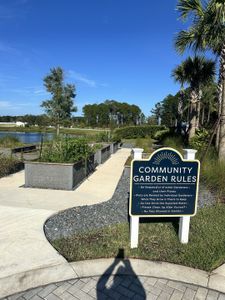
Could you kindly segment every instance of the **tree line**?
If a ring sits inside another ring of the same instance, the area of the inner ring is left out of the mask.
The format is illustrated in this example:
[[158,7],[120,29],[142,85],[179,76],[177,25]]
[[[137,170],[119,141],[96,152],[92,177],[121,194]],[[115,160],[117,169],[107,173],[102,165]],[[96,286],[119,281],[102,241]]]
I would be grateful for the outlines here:
[[[11,115],[0,116],[0,122],[7,122],[5,123],[20,121],[28,124],[26,125],[28,126],[36,126],[36,125],[40,127],[55,126],[55,124],[53,120],[46,114],[35,115],[31,114],[27,114],[25,115],[9,116]],[[79,116],[71,116],[69,119],[63,120],[60,122],[62,126],[69,127],[84,125],[85,124],[84,119],[83,117]]]
[[102,103],[98,104],[93,104],[85,105],[83,108],[84,119],[86,123],[86,125],[90,126],[94,126],[107,127],[114,126],[118,127],[126,125],[138,125],[144,123],[144,116],[140,108],[136,105],[131,105],[127,103],[123,102],[123,103],[113,100],[107,100]]

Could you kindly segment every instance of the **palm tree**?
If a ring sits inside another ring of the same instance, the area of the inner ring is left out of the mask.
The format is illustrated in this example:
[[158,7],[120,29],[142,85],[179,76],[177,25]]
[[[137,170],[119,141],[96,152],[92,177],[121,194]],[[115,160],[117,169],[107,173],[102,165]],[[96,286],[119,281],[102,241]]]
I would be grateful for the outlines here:
[[[186,83],[190,85],[191,92],[190,93],[190,114],[189,135],[189,139],[193,137],[199,125],[200,105],[201,98],[202,94],[202,87],[213,80],[215,73],[215,63],[211,60],[205,58],[201,56],[196,56],[194,57],[189,57],[184,61],[174,70],[173,75],[177,74],[177,70],[182,71],[182,80],[183,84]],[[179,77],[174,77],[177,78]]]
[[174,77],[175,81],[180,83],[179,99],[177,111],[178,113],[178,132],[181,132],[181,125],[183,114],[183,112],[184,108],[183,109],[184,103],[184,91],[185,77],[185,73],[183,64],[182,64],[178,66],[172,71],[172,77]]
[[219,159],[225,159],[225,2],[220,0],[208,0],[203,3],[199,0],[179,0],[177,8],[180,13],[181,17],[184,21],[187,17],[191,16],[192,24],[188,30],[182,30],[178,35],[175,42],[176,49],[180,52],[183,53],[186,48],[191,48],[196,51],[199,50],[204,50],[211,49],[216,55],[220,57],[220,62],[218,86],[219,95],[218,100],[218,112],[220,120],[219,139]]
[[202,93],[202,108],[201,121],[201,125],[203,125],[205,124],[209,126],[210,122],[211,114],[215,112],[217,112],[217,88],[215,82],[204,87]]

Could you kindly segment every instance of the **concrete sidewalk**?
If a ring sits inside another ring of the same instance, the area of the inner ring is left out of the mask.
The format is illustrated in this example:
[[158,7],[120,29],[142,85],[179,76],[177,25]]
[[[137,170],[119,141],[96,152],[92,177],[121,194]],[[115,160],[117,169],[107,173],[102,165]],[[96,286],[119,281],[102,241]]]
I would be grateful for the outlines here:
[[101,259],[71,263],[70,265],[75,275],[68,280],[53,283],[16,294],[11,297],[5,298],[5,300],[40,300],[45,299],[49,300],[104,299],[155,299],[164,300],[168,299],[173,300],[190,300],[194,299],[203,300],[224,300],[225,296],[222,292],[216,291],[210,283],[210,275],[206,272],[168,263],[163,263],[132,259],[128,260],[110,259]]
[[74,191],[64,191],[23,188],[24,180],[24,172],[20,172],[16,174],[0,179],[0,282],[0,297],[4,296],[33,287],[51,282],[68,279],[73,277],[74,273],[71,267],[66,261],[47,241],[43,231],[43,226],[47,218],[58,211],[68,208],[77,206],[94,204],[109,200],[112,196],[123,171],[125,161],[130,153],[130,149],[120,149],[117,153],[113,154],[110,159],[98,167],[96,171]]

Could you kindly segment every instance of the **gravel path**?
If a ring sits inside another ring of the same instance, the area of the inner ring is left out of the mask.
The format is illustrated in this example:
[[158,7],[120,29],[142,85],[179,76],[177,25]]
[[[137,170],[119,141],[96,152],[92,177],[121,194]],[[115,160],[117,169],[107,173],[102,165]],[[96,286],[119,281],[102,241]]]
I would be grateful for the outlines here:
[[[48,240],[52,241],[63,237],[67,237],[81,231],[88,231],[92,229],[111,225],[113,224],[127,222],[128,218],[129,180],[129,176],[124,173],[121,177],[115,192],[113,196],[109,201],[102,203],[90,206],[84,206],[72,208],[61,212],[50,218],[46,223],[44,227],[45,233],[48,239]],[[211,205],[215,204],[216,200],[214,195],[208,190],[204,186],[200,185],[198,207],[202,208],[202,207]]]

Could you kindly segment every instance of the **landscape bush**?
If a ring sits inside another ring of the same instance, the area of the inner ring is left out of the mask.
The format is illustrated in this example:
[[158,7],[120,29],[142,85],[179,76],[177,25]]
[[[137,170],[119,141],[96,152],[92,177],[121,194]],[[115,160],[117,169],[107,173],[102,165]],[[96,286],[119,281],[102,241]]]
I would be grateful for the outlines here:
[[0,154],[0,178],[11,174],[21,170],[23,169],[24,165],[21,161],[17,160],[18,159],[8,157],[2,154]]
[[202,152],[205,151],[206,148],[209,141],[210,134],[209,133],[206,129],[202,128],[204,129],[198,130],[197,129],[195,136],[191,138],[189,143],[190,147],[197,150]]
[[201,165],[201,178],[202,182],[208,186],[212,192],[214,192],[217,197],[218,202],[220,202],[225,203],[225,184],[224,186],[225,178],[225,162],[223,161],[219,161],[218,158],[209,157],[210,153],[209,153],[204,161]]
[[131,126],[127,127],[119,128],[114,131],[114,138],[118,139],[116,140],[124,139],[143,138],[147,136],[153,137],[154,136],[156,132],[167,128],[165,126],[151,125],[149,126],[145,125],[143,126]]
[[153,136],[154,139],[160,141],[161,141],[169,134],[170,130],[169,128],[165,128],[165,129],[160,130],[156,132]]
[[95,140],[97,143],[104,142],[109,142],[111,140],[110,133],[106,131],[102,132],[101,132],[97,134],[96,133]]
[[63,163],[72,163],[76,162],[80,160],[87,159],[89,155],[90,155],[94,152],[94,148],[89,145],[85,139],[81,138],[73,139],[75,138],[60,138],[53,141],[44,147],[42,151],[40,161],[44,162]]
[[182,154],[183,150],[183,148],[186,148],[186,144],[185,146],[184,141],[182,137],[182,136],[173,134],[175,135],[167,134],[169,135],[165,135],[161,142],[162,142],[163,146],[168,147],[174,148]]

